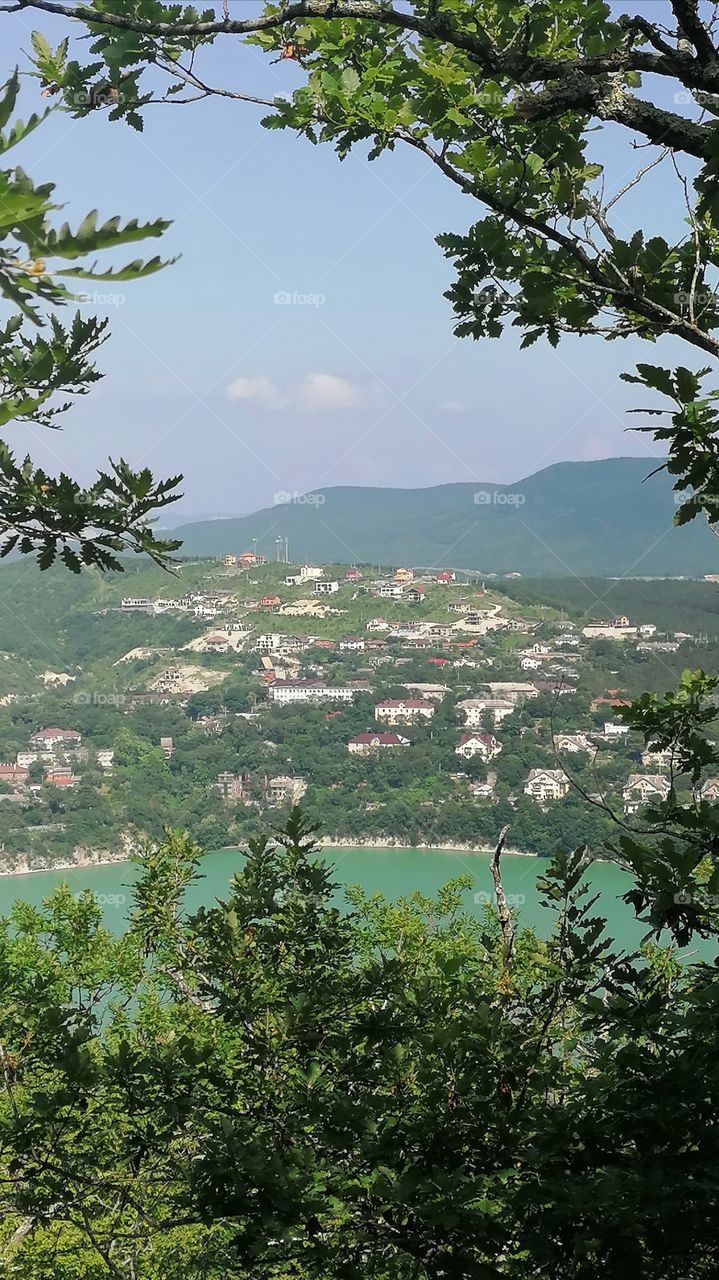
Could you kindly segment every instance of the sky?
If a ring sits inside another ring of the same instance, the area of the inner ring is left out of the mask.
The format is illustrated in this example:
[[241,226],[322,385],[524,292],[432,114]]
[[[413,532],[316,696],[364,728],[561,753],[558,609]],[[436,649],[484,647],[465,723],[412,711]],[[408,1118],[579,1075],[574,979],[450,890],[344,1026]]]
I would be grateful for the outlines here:
[[[112,336],[98,357],[106,378],[67,415],[62,433],[14,426],[10,443],[53,471],[69,470],[86,484],[111,455],[163,475],[184,472],[182,514],[242,514],[272,504],[274,496],[332,485],[424,486],[460,481],[511,483],[555,462],[652,452],[645,436],[627,432],[637,391],[618,378],[637,358],[657,362],[657,347],[567,338],[555,352],[543,339],[521,354],[514,334],[479,342],[453,337],[451,305],[442,296],[454,273],[434,240],[438,232],[466,230],[480,211],[421,157],[402,147],[370,164],[361,149],[340,164],[332,149],[260,127],[263,108],[217,99],[188,105],[146,107],[143,135],[99,112],[81,121],[57,112],[11,156],[38,181],[55,180],[64,218],[75,224],[93,207],[105,216],[173,219],[164,240],[130,248],[123,257],[181,254],[179,262],[145,281],[125,284],[98,299],[94,310],[110,316]],[[227,40],[208,53],[203,67],[216,83],[271,97],[295,87],[297,69]],[[627,229],[649,224],[655,232],[676,227],[673,184],[664,171],[654,171],[626,206]],[[24,66],[34,26],[57,44],[68,26],[43,14],[0,14],[2,71]],[[633,153],[626,137],[607,129],[595,144],[618,189],[647,157]],[[25,114],[42,106],[37,81],[27,80],[22,105]],[[252,12],[255,0],[230,0],[230,8]],[[665,341],[661,356],[677,355]]]

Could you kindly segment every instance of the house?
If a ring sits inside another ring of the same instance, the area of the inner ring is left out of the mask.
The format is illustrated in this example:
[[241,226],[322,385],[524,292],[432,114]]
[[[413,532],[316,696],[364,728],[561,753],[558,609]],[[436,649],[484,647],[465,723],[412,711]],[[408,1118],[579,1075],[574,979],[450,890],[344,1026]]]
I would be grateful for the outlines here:
[[266,793],[269,804],[281,804],[289,801],[293,804],[297,803],[307,791],[307,784],[304,779],[281,775],[270,779],[266,783]]
[[493,734],[485,732],[473,732],[462,735],[454,753],[468,760],[478,754],[482,760],[486,762],[492,759],[502,751],[502,746]]
[[340,640],[339,645],[340,651],[364,651],[366,647],[366,642],[363,637],[353,636],[345,636]]
[[412,581],[414,576],[413,570],[405,567],[400,567],[395,570],[394,577],[397,582],[404,583]]
[[425,598],[425,588],[420,584],[410,587],[404,594],[404,598],[408,603],[413,604],[423,603]]
[[537,688],[535,683],[508,681],[488,681],[486,685],[493,697],[499,697],[516,703],[521,697],[537,698]]
[[54,786],[72,788],[79,784],[81,778],[68,770],[59,769],[49,770],[44,779],[46,784]]
[[603,731],[603,735],[607,740],[614,741],[620,740],[626,737],[629,732],[629,726],[612,722],[605,722]]
[[471,787],[471,793],[475,799],[490,799],[493,797],[495,788],[494,783],[488,780],[473,783]]
[[237,555],[232,553],[228,553],[223,556],[223,564],[225,567],[232,568],[238,566],[238,559]]
[[390,724],[410,723],[414,721],[431,719],[435,711],[435,706],[433,702],[427,699],[407,698],[409,699],[391,699],[375,704],[375,717],[378,721]]
[[561,770],[553,769],[532,769],[524,783],[523,788],[524,794],[537,802],[542,803],[563,799],[567,794],[570,788],[570,782]]
[[356,681],[343,685],[330,685],[324,680],[281,680],[277,679],[268,689],[268,698],[279,705],[287,705],[300,703],[341,702],[350,702],[358,693],[370,691],[368,681]]
[[274,652],[280,648],[286,638],[283,633],[262,633],[257,638],[253,647],[255,652],[263,654]]
[[339,589],[339,582],[335,580],[319,580],[315,582],[314,590],[315,594],[322,595],[328,595],[336,593]]
[[453,614],[465,614],[469,613],[472,607],[470,604],[465,601],[459,600],[461,601],[455,601],[447,605],[447,611]]
[[212,784],[218,789],[225,800],[238,800],[244,798],[245,788],[247,780],[247,775],[239,774],[235,774],[229,771],[223,771],[218,774],[216,783]]
[[345,573],[345,581],[350,583],[355,582],[361,579],[362,575],[355,566],[351,566]]
[[654,653],[672,653],[677,652],[680,646],[680,641],[665,639],[663,640],[647,640],[639,641],[636,646],[637,652]]
[[260,601],[260,608],[275,608],[281,605],[281,598],[275,594],[267,594],[262,597]]
[[369,620],[366,625],[366,631],[371,632],[387,631],[391,628],[383,617],[378,617]]
[[719,777],[712,777],[705,780],[701,787],[700,792],[701,799],[710,803],[719,803]]
[[541,670],[542,662],[540,658],[532,656],[526,656],[521,659],[520,666],[522,670]]
[[589,709],[593,712],[604,706],[614,707],[631,705],[629,699],[613,696],[608,693],[607,695],[594,697],[591,701]]
[[23,767],[17,764],[9,763],[0,763],[0,781],[7,783],[14,787],[26,783],[29,775],[29,771],[27,767]]
[[465,725],[469,727],[480,726],[484,723],[485,717],[489,714],[495,726],[499,724],[514,711],[516,705],[508,700],[488,697],[482,697],[473,699],[467,699],[460,702],[458,706],[465,716]]
[[631,774],[627,780],[622,792],[625,815],[630,815],[635,813],[646,804],[666,800],[670,791],[670,781],[665,775]]
[[648,742],[646,749],[641,754],[641,763],[646,770],[652,772],[666,772],[671,770],[672,762],[672,752],[670,748],[660,749]]
[[576,733],[559,733],[554,735],[553,742],[555,750],[572,754],[581,753],[592,754],[594,749],[588,737],[584,733],[578,732]]
[[449,687],[445,685],[427,682],[416,682],[403,682],[402,686],[413,696],[432,699],[436,701],[440,701],[446,696],[449,691]]
[[81,734],[74,730],[55,727],[38,729],[29,738],[30,747],[48,750],[52,750],[59,746],[69,749],[79,747],[81,740]]
[[160,747],[168,760],[174,753],[174,745],[172,737],[160,737]]
[[637,628],[630,625],[628,621],[622,617],[611,622],[594,621],[587,624],[582,630],[582,635],[588,639],[603,638],[616,639],[620,640],[636,636]]
[[255,566],[259,561],[256,553],[250,551],[246,551],[237,556],[237,562],[241,568],[247,568]]
[[638,629],[639,631],[639,635],[644,639],[649,639],[656,633],[657,629],[656,624],[641,624]]
[[411,745],[409,740],[399,734],[378,732],[377,733],[365,732],[356,735],[348,741],[347,748],[350,753],[365,755],[380,749],[389,749]]
[[528,619],[520,617],[506,619],[504,623],[505,629],[511,632],[528,632],[532,630],[536,624]]
[[125,597],[121,601],[121,610],[126,612],[133,611],[139,611],[153,613],[153,602],[148,598]]
[[401,582],[385,582],[379,585],[378,593],[381,598],[394,599],[402,599],[404,592],[404,588]]
[[454,570],[445,569],[436,574],[435,581],[440,585],[448,585],[455,581],[456,576]]
[[222,653],[226,653],[228,649],[229,645],[228,637],[220,634],[212,634],[203,640],[203,647],[207,652]]
[[106,770],[112,769],[114,762],[114,749],[98,749],[96,752],[96,761],[99,766]]

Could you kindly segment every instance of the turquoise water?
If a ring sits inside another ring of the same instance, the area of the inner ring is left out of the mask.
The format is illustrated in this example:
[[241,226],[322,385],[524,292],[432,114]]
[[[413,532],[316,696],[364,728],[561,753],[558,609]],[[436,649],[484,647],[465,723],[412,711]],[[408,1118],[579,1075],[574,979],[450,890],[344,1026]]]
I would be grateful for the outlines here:
[[[468,911],[479,915],[485,901],[491,900],[492,888],[488,854],[439,852],[434,850],[344,848],[324,851],[323,855],[334,868],[334,878],[339,885],[359,884],[367,893],[381,893],[392,900],[418,891],[430,897],[451,878],[469,874],[473,885],[463,896]],[[109,927],[119,931],[130,908],[131,884],[136,869],[127,864],[0,877],[0,914],[6,914],[17,898],[38,905],[61,883],[66,882],[75,894],[88,888],[98,895]],[[625,947],[635,947],[645,931],[620,898],[631,883],[621,868],[608,863],[595,863],[586,874],[593,891],[601,894],[596,909],[606,917],[610,933]],[[549,933],[554,914],[541,906],[535,883],[547,864],[541,859],[505,854],[502,860],[503,883],[511,905],[516,908],[521,923],[532,925],[542,934]],[[242,865],[242,857],[237,851],[224,850],[207,854],[201,862],[202,879],[188,894],[188,905],[212,904],[225,894],[231,877]]]

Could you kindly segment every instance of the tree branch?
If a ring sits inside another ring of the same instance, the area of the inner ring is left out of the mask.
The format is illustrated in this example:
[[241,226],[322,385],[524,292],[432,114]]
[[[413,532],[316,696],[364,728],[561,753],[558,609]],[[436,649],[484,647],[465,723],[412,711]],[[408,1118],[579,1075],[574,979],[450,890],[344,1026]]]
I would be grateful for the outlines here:
[[491,861],[490,866],[494,887],[499,921],[503,939],[503,959],[505,969],[510,965],[513,956],[516,931],[506,897],[501,877],[500,861],[509,827],[505,825],[501,831]]

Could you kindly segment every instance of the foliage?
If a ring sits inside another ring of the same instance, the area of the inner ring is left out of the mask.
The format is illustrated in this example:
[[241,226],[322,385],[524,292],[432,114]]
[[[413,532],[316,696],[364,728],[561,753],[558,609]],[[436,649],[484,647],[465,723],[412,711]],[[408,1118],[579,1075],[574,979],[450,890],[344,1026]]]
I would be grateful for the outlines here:
[[[86,394],[100,376],[92,358],[107,337],[107,322],[76,312],[72,322],[64,326],[51,310],[77,300],[63,280],[131,280],[149,275],[166,265],[157,257],[107,271],[85,261],[88,255],[161,235],[168,224],[159,220],[142,226],[135,219],[123,225],[117,216],[98,226],[97,211],[91,211],[74,231],[67,223],[55,228],[49,218],[60,206],[53,201],[54,184],[36,185],[21,168],[0,170],[0,294],[15,310],[0,329],[0,428],[16,421],[57,429],[59,417],[71,406],[67,398]],[[4,440],[0,445],[0,555],[36,553],[41,568],[47,568],[59,553],[66,567],[77,573],[85,565],[121,570],[118,552],[143,551],[163,564],[179,543],[154,536],[150,515],[177,499],[178,477],[156,483],[148,469],[134,471],[120,458],[87,489],[65,474],[53,478],[29,459],[17,460]],[[23,141],[48,115],[11,123],[20,86],[16,71],[0,91],[0,144],[2,155]]]
[[105,932],[93,897],[59,890],[41,911],[19,905],[0,933],[0,980],[5,1088],[0,1106],[0,1169],[5,1263],[20,1277],[39,1275],[51,1255],[53,1275],[160,1277],[249,1276],[551,1277],[587,1280],[605,1267],[618,1277],[715,1274],[717,1258],[713,1220],[717,1167],[708,1120],[716,1103],[716,1029],[711,968],[699,963],[681,971],[669,952],[617,953],[581,882],[587,860],[580,854],[557,857],[538,886],[556,922],[547,943],[525,929],[517,934],[509,967],[493,908],[478,922],[461,914],[457,883],[433,902],[418,895],[395,905],[353,893],[350,912],[337,910],[327,868],[317,859],[312,834],[297,811],[275,839],[253,841],[225,900],[187,916],[182,893],[197,875],[198,850],[176,834],[143,854],[128,933],[116,939]]

